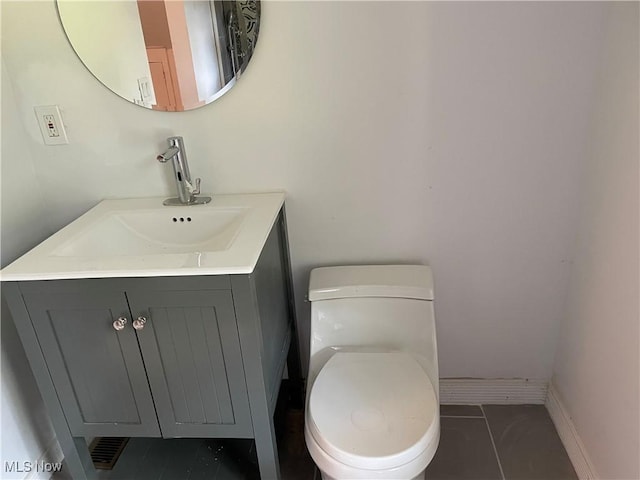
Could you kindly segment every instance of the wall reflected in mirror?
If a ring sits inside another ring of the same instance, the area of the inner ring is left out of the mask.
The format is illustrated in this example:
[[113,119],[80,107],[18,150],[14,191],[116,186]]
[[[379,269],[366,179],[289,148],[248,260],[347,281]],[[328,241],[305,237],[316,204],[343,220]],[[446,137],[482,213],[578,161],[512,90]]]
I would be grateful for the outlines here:
[[60,20],[71,45],[87,69],[104,85],[122,98],[146,108],[163,111],[181,111],[194,109],[212,102],[228,91],[244,71],[253,54],[258,37],[260,17],[260,0],[219,1],[215,0],[56,0]]

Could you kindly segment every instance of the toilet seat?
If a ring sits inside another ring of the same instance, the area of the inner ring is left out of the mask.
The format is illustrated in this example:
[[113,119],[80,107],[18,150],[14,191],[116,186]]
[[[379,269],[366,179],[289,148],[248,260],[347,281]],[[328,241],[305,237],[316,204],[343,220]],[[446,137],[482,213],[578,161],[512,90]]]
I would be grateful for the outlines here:
[[325,452],[338,461],[355,468],[377,470],[394,468],[409,462],[425,451],[438,435],[438,405],[433,386],[424,370],[410,354],[400,352],[368,353],[338,352],[330,358],[319,373],[310,392],[308,410],[308,428],[314,439]]

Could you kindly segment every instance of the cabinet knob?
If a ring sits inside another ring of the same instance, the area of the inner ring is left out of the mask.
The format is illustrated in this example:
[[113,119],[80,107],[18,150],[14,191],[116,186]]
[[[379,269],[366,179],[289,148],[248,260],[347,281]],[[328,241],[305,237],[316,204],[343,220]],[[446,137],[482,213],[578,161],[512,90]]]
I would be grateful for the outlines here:
[[112,323],[113,327],[116,331],[119,331],[124,329],[127,322],[127,318],[125,317],[120,317]]
[[134,329],[138,330],[142,330],[147,320],[144,316],[141,316],[134,320],[132,324]]

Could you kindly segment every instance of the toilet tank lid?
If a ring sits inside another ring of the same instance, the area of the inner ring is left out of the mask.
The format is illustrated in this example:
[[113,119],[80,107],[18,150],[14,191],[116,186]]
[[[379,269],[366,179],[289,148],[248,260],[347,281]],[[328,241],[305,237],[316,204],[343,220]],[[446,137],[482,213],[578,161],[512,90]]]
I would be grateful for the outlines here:
[[356,297],[391,297],[430,300],[434,298],[432,273],[430,267],[421,265],[368,265],[364,266],[347,266],[325,267],[313,269],[310,274],[309,301]]

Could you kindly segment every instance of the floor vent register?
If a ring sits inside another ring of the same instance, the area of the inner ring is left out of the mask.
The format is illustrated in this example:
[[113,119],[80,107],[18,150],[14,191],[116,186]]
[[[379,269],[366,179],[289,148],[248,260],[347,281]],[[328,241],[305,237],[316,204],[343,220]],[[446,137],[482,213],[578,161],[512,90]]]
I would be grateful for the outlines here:
[[90,454],[95,468],[102,470],[112,470],[113,467],[124,449],[129,439],[124,437],[96,437],[91,443],[89,447]]

